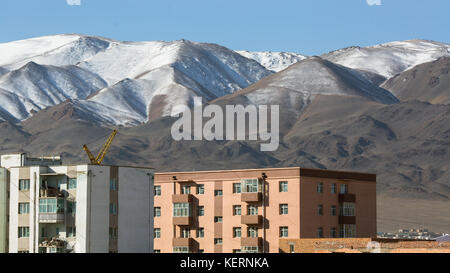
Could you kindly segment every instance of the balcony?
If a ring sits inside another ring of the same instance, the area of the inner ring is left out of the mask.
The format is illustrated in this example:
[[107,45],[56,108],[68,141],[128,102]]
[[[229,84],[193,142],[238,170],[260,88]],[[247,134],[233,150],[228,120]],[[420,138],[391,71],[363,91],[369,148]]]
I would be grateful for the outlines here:
[[262,193],[260,192],[248,193],[250,192],[245,192],[241,193],[241,201],[244,202],[260,202],[262,199]]
[[39,223],[63,223],[65,220],[65,215],[62,211],[61,213],[39,213]]
[[172,203],[191,203],[193,200],[193,195],[191,194],[175,194],[173,195],[172,196]]
[[345,193],[347,194],[339,194],[338,201],[339,199],[339,203],[345,203],[343,202],[350,203],[355,203],[356,201],[356,196],[355,194],[351,194]]
[[260,225],[262,222],[262,216],[260,215],[242,215],[241,218],[241,224],[252,225]]
[[191,225],[193,221],[192,220],[192,216],[187,216],[185,217],[173,217],[173,225],[182,226],[189,226]]
[[51,188],[43,189],[41,187],[40,192],[40,197],[45,198],[63,198],[64,196],[64,195],[59,189],[55,188]]
[[353,225],[356,224],[356,217],[354,216],[339,216],[339,224]]
[[249,237],[242,237],[241,240],[241,246],[254,246],[261,247],[263,245],[263,241],[261,237],[253,237],[255,238]]
[[194,242],[195,242],[193,238],[173,238],[173,243],[172,241],[173,247],[187,247],[192,248],[194,246]]

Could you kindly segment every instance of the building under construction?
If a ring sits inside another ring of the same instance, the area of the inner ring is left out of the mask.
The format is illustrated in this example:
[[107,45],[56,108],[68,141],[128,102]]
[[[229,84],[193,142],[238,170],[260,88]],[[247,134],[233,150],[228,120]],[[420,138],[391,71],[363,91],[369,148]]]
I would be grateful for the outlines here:
[[126,252],[153,252],[153,169],[147,168],[99,165],[95,163],[78,165],[64,166],[60,157],[31,158],[23,154],[1,156],[0,167],[0,252],[23,253],[49,253],[60,252],[89,253]]

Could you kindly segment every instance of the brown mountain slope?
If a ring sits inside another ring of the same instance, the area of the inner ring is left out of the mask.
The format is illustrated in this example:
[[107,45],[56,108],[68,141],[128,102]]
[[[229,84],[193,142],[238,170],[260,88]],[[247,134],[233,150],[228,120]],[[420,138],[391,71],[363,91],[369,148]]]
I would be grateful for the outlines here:
[[397,96],[401,101],[412,100],[417,100],[426,101],[435,104],[450,104],[450,57],[443,57],[435,61],[419,65],[390,79],[382,85],[382,87],[389,90]]

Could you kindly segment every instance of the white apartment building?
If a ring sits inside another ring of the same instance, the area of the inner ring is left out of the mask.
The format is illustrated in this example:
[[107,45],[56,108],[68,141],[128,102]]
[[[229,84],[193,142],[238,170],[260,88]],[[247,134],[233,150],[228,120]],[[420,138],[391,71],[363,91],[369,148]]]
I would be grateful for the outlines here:
[[8,249],[10,253],[24,252],[37,253],[52,253],[56,252],[71,253],[97,253],[120,252],[146,253],[153,252],[153,169],[133,167],[85,165],[71,166],[54,165],[14,166],[9,167],[9,202]]

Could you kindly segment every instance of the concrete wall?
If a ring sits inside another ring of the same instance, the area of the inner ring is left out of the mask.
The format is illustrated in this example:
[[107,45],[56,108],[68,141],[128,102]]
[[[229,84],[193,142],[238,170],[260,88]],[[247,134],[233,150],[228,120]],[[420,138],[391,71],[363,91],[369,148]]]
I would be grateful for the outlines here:
[[0,167],[0,253],[6,253],[8,250],[8,223],[7,218],[9,214],[9,207],[8,190],[9,190],[8,183],[9,185],[8,177],[8,173],[7,169]]
[[154,192],[153,175],[153,170],[136,168],[119,167],[118,175],[119,173],[118,186],[119,187],[118,196],[118,253],[144,253],[153,252],[153,196]]

